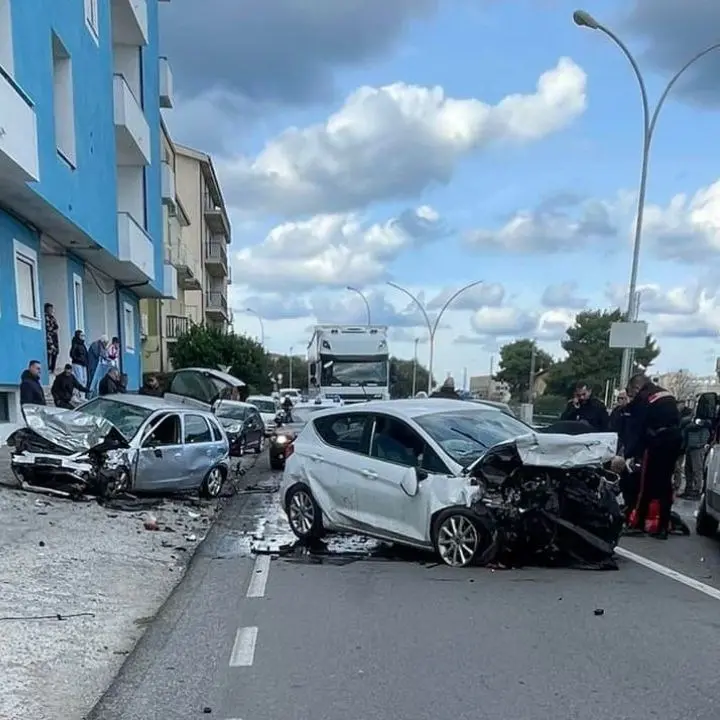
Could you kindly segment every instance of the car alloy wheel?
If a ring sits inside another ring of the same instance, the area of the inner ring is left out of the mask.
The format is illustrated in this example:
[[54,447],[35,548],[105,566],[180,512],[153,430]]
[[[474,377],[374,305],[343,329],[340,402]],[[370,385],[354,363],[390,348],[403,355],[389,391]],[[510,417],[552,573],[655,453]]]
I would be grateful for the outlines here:
[[457,514],[446,517],[441,523],[438,528],[436,545],[441,558],[447,565],[458,567],[464,567],[470,564],[475,557],[480,546],[480,538],[477,527],[466,515]]
[[205,483],[206,495],[213,498],[218,496],[222,488],[223,480],[223,476],[222,471],[218,466],[209,471]]
[[288,509],[289,520],[291,527],[296,534],[301,537],[308,536],[312,531],[316,521],[315,505],[309,492],[303,489],[297,489],[290,498]]

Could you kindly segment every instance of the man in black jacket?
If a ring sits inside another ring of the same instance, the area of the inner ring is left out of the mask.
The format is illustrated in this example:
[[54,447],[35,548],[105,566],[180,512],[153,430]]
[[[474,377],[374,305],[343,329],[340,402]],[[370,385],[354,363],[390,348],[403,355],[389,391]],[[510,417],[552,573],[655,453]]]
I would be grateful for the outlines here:
[[24,370],[21,376],[20,391],[20,399],[21,405],[31,404],[46,405],[44,392],[40,380],[41,367],[39,361],[35,360],[31,360],[26,370]]
[[628,386],[628,394],[632,400],[629,406],[632,431],[628,434],[623,454],[626,461],[640,467],[637,499],[630,517],[632,528],[643,533],[651,501],[656,500],[660,507],[659,528],[651,535],[661,539],[667,539],[670,523],[673,498],[673,476],[676,462],[682,448],[682,434],[680,428],[680,415],[675,397],[665,389],[655,384],[642,372],[632,377]]
[[559,420],[585,422],[592,427],[595,432],[608,432],[609,416],[604,404],[592,395],[592,388],[585,382],[580,381],[576,384],[574,396],[562,414]]
[[455,388],[455,383],[453,377],[447,377],[440,388],[430,395],[431,398],[461,399]]
[[84,393],[88,390],[77,380],[73,374],[71,364],[66,364],[62,373],[56,376],[51,389],[51,393],[56,407],[67,409],[73,409],[72,400],[74,390]]

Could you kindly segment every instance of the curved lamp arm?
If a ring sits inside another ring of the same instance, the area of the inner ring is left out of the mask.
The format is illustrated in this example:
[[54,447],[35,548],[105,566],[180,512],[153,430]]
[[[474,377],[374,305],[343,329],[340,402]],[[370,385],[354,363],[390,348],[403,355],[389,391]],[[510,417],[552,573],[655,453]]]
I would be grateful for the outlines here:
[[445,302],[436,318],[433,329],[433,335],[435,334],[439,326],[440,321],[444,313],[456,298],[466,291],[484,282],[482,279],[468,284],[458,290]]
[[434,335],[434,331],[433,326],[422,303],[418,299],[418,298],[409,291],[401,286],[389,281],[388,280],[387,284],[403,293],[412,300],[412,301],[420,310],[425,320],[430,336],[431,342]]

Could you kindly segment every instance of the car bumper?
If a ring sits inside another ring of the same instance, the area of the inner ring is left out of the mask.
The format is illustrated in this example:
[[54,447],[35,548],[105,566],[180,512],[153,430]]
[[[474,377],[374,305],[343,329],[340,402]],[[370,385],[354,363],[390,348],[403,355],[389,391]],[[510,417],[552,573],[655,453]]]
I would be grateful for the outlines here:
[[238,457],[241,455],[240,450],[240,435],[234,435],[232,436],[228,435],[229,447],[229,453],[230,457]]

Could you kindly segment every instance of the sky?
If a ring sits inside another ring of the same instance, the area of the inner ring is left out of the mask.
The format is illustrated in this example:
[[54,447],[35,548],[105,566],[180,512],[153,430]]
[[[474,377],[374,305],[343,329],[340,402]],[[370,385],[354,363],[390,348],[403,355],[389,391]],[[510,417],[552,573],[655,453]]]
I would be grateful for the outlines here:
[[[554,356],[562,358],[561,339],[579,310],[626,307],[643,138],[642,102],[637,81],[623,52],[603,33],[574,25],[575,3],[558,0],[189,0],[161,3],[162,47],[173,68],[177,103],[165,117],[176,140],[213,154],[233,228],[231,301],[237,332],[260,337],[260,314],[269,351],[304,354],[314,323],[367,323],[363,292],[369,303],[372,323],[389,325],[391,354],[411,359],[418,338],[418,359],[428,363],[428,330],[422,313],[407,295],[387,284],[396,283],[417,297],[432,321],[453,293],[469,283],[479,283],[455,298],[441,317],[435,339],[435,377],[487,374],[503,343],[531,337]],[[713,373],[720,346],[720,157],[716,131],[720,120],[720,51],[713,51],[694,64],[673,87],[661,112],[652,141],[639,268],[640,316],[660,345],[657,372],[685,369],[705,375]],[[672,75],[695,55],[720,40],[720,3],[714,0],[588,0],[584,8],[628,45],[642,69],[652,109]]]

